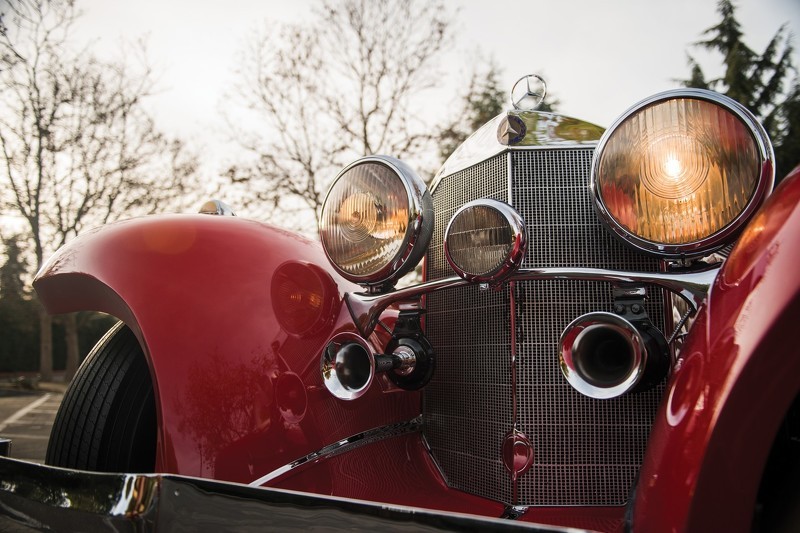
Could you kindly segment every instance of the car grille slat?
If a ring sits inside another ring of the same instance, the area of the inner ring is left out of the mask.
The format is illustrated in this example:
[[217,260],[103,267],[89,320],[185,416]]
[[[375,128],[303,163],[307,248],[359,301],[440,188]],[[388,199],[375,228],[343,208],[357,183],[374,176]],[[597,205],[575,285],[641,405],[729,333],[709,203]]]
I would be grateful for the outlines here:
[[[605,401],[589,399],[572,389],[560,373],[557,362],[558,337],[569,322],[586,312],[611,310],[613,289],[608,283],[556,280],[519,282],[515,291],[517,335],[517,424],[534,446],[534,465],[519,479],[515,501],[510,478],[501,461],[502,440],[513,426],[513,390],[511,382],[511,310],[509,289],[480,291],[475,285],[427,296],[426,332],[437,353],[437,372],[425,390],[423,403],[424,433],[435,460],[451,487],[515,505],[619,505],[625,502],[640,465],[662,388]],[[443,256],[444,229],[453,213],[463,204],[480,197],[510,201],[526,221],[530,245],[523,267],[588,267],[657,272],[659,260],[630,250],[605,229],[594,212],[588,188],[592,147],[523,150],[504,153],[441,180],[432,194],[438,219],[426,266],[428,280],[453,275]],[[663,296],[659,290],[648,288],[647,311],[657,328],[664,328]]]

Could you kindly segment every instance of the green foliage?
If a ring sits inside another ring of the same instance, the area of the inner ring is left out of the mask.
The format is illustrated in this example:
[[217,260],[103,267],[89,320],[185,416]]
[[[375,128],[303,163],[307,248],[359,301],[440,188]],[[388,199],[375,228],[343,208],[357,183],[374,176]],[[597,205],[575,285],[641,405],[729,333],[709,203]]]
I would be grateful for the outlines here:
[[[38,304],[31,296],[24,281],[27,270],[18,242],[20,237],[15,236],[4,240],[6,261],[0,267],[0,372],[35,372],[39,370],[39,335]],[[115,319],[104,314],[85,312],[78,315],[79,354],[84,357],[96,342],[114,323]],[[54,369],[64,369],[66,362],[66,347],[62,325],[57,323],[54,327]]]
[[16,235],[2,241],[6,252],[6,261],[0,269],[0,300],[22,300],[26,293],[25,285],[23,279],[27,271],[27,266],[22,258],[22,251],[19,245],[19,241],[23,239]]
[[0,301],[0,332],[2,332],[0,339],[0,372],[25,372],[38,370],[39,359],[38,322],[36,304],[29,299],[19,300],[3,297]]
[[790,95],[784,104],[783,108],[785,115],[784,129],[779,134],[781,140],[781,144],[775,146],[776,166],[779,171],[786,170],[779,177],[783,177],[786,173],[800,163],[800,81],[795,83]]
[[743,104],[759,117],[771,138],[776,152],[776,176],[780,179],[800,162],[800,86],[796,74],[792,82],[790,74],[797,71],[791,62],[793,47],[791,37],[785,25],[779,28],[762,53],[755,53],[744,41],[744,35],[735,14],[735,7],[731,0],[719,0],[718,9],[722,21],[704,31],[705,38],[694,45],[722,55],[723,74],[720,78],[707,79],[699,64],[689,55],[691,71],[690,78],[682,81],[683,86],[711,89],[721,92]]
[[[0,364],[0,373],[35,372],[39,370],[39,325],[36,301],[29,299],[15,301],[3,298],[0,302]],[[82,361],[97,342],[115,323],[117,319],[104,314],[92,312],[81,312],[78,316],[79,353]],[[53,329],[53,367],[57,372],[66,368],[66,345],[63,325],[56,320]]]

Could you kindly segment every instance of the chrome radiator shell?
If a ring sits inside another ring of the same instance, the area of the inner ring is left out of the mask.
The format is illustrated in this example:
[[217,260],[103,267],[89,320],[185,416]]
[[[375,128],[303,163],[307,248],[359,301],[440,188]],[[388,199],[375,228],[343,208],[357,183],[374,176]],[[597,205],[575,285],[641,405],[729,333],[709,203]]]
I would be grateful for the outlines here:
[[[510,287],[495,291],[472,286],[427,295],[426,332],[437,353],[437,371],[424,393],[423,408],[424,434],[434,458],[451,487],[513,505],[540,506],[587,505],[624,505],[644,455],[648,435],[663,389],[608,400],[595,400],[580,395],[562,378],[557,361],[558,337],[570,320],[588,312],[612,310],[612,287],[609,283],[574,281],[518,281],[514,295],[516,314],[512,321]],[[512,204],[525,218],[530,245],[523,267],[588,267],[653,272],[660,270],[660,261],[627,248],[605,229],[594,212],[588,186],[593,146],[547,147],[505,151],[478,164],[439,179],[432,193],[437,221],[426,264],[427,280],[453,275],[442,254],[443,231],[453,213],[464,203],[479,198],[492,198]],[[511,377],[511,341],[516,339],[516,425],[533,443],[534,465],[514,483],[502,463],[501,451],[504,438],[514,426],[514,390]],[[648,288],[647,312],[656,326],[664,329],[664,306],[662,290]],[[517,326],[512,336],[511,323]]]

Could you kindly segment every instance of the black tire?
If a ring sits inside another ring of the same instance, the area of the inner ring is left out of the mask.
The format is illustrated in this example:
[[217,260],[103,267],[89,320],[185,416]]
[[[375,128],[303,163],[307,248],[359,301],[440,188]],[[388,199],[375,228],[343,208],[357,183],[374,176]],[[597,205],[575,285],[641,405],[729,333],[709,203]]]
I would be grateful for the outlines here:
[[46,456],[46,463],[54,466],[93,471],[145,473],[153,472],[155,467],[156,433],[156,413],[152,381],[144,354],[133,332],[122,323],[118,323],[99,341],[86,358],[66,392],[52,428]]
[[781,425],[769,455],[759,489],[755,511],[752,532],[800,532],[800,483],[796,480],[800,479],[800,394],[793,402]]

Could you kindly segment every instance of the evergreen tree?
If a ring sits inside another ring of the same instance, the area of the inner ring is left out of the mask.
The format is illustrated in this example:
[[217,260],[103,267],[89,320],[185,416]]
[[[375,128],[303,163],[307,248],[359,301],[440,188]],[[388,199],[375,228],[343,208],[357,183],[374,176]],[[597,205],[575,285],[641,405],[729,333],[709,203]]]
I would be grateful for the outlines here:
[[5,261],[0,268],[0,372],[37,371],[37,311],[35,303],[30,299],[23,280],[26,273],[26,266],[19,243],[21,238],[17,235],[1,240],[5,250]]
[[26,295],[25,285],[23,279],[27,270],[26,266],[22,258],[22,252],[18,244],[19,236],[14,236],[3,240],[3,244],[6,251],[6,261],[0,269],[0,300],[7,301],[22,301]]
[[783,106],[784,118],[782,129],[779,133],[781,140],[781,144],[775,146],[775,153],[778,171],[784,170],[783,174],[779,174],[779,179],[800,163],[800,80],[795,82],[790,95],[787,99]]
[[683,86],[711,89],[721,92],[743,104],[759,117],[771,137],[776,153],[776,175],[779,180],[800,162],[800,89],[796,75],[794,81],[790,80],[790,74],[796,71],[790,60],[793,50],[791,37],[785,25],[779,28],[762,53],[755,53],[744,41],[744,35],[735,14],[735,7],[731,0],[719,0],[718,9],[722,21],[704,31],[704,39],[694,45],[721,54],[723,63],[723,74],[720,78],[707,79],[702,69],[692,56],[688,57],[691,70],[690,78],[682,81]]

